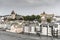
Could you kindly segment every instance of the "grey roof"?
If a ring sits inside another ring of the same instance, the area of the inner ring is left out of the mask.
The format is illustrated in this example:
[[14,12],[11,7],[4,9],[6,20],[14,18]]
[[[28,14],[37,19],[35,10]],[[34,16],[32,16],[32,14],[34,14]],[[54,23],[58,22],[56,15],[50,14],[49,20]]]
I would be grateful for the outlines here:
[[60,23],[60,21],[56,21],[56,23]]
[[59,26],[57,25],[59,24],[54,24],[55,27]]
[[59,24],[51,23],[48,25],[52,26],[57,27],[58,25]]
[[55,24],[53,23],[49,23],[50,26],[53,26]]
[[27,25],[28,27],[31,26],[29,27],[34,26],[39,26],[39,25],[33,22],[26,22],[24,23],[26,27]]
[[53,21],[52,23],[44,24],[40,24],[44,26],[49,26],[47,25],[57,27],[58,25],[59,24],[55,24]]
[[60,18],[60,16],[55,16],[56,18]]

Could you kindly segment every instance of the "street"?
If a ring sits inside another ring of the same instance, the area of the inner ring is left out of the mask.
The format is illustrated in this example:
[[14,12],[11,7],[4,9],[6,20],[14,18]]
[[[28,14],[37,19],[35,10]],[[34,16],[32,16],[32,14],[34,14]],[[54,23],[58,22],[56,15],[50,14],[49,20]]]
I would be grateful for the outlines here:
[[41,37],[34,35],[30,35],[20,34],[8,32],[2,31],[0,31],[0,40],[60,40],[60,39],[55,39],[57,38],[52,39],[52,37],[48,37],[42,36]]

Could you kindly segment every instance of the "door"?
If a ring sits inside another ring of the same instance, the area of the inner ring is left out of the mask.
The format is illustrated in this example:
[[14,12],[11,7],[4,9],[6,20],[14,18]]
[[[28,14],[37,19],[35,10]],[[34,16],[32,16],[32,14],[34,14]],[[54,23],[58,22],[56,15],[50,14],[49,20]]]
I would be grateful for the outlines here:
[[40,25],[40,34],[43,35],[47,35],[47,25]]
[[35,27],[32,26],[31,29],[30,33],[37,33],[35,31]]
[[25,33],[29,33],[29,27],[24,27],[24,31]]
[[42,27],[42,35],[47,35],[47,27]]
[[48,36],[52,36],[52,29],[49,25],[48,30]]

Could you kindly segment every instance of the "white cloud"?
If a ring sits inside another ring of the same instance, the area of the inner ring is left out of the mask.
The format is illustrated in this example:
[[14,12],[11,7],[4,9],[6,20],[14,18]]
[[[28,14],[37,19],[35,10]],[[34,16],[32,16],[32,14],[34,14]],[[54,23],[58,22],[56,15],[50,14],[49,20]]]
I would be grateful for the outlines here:
[[42,6],[45,5],[43,6],[47,5],[45,6],[50,5],[54,5],[60,1],[56,0],[58,1],[54,0],[0,0],[0,5],[4,6],[5,8],[5,6],[18,7],[22,7],[35,6]]
[[43,1],[39,0],[25,0],[29,3],[33,3],[31,4],[37,3],[41,3]]
[[[24,15],[36,13],[34,14],[38,14],[43,11],[50,12],[54,13],[52,12],[60,13],[59,11],[56,11],[60,8],[58,7],[60,4],[60,0],[0,0],[0,13],[1,11],[0,15],[2,13],[7,14],[8,14],[13,10],[17,11],[16,12],[21,14],[22,13]],[[27,14],[24,14],[25,13]],[[4,14],[2,14],[2,15],[3,15]]]

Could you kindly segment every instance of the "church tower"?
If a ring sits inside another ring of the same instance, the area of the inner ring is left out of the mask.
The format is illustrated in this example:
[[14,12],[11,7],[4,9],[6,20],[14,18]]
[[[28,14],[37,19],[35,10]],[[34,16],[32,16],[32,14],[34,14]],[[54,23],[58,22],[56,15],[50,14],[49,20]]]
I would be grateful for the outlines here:
[[14,9],[11,13],[12,20],[13,19],[15,19],[16,15],[14,11]]

